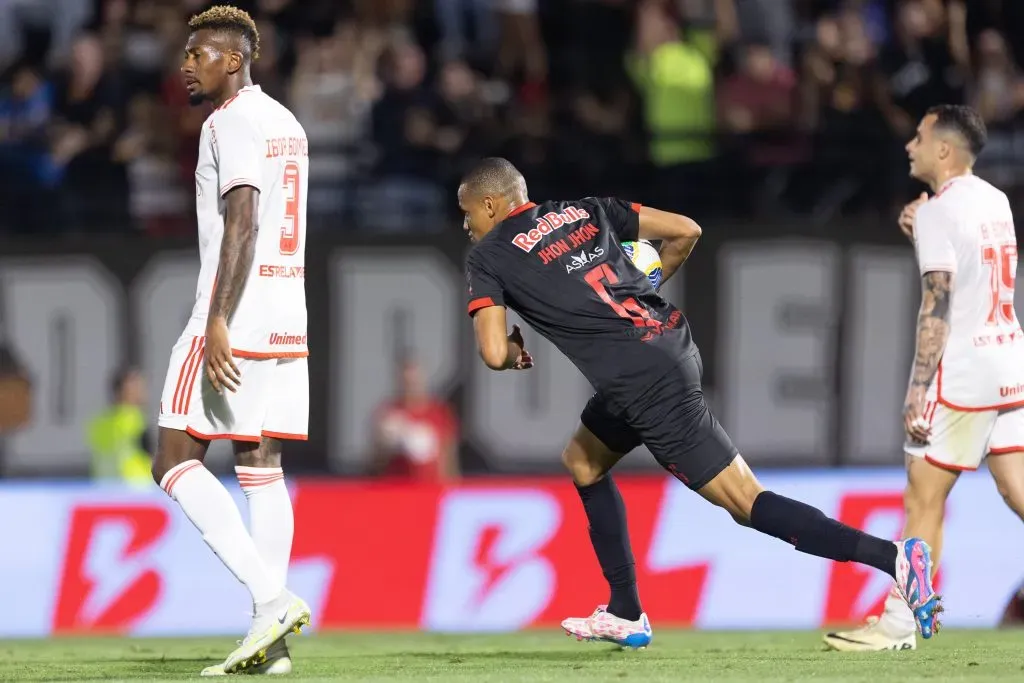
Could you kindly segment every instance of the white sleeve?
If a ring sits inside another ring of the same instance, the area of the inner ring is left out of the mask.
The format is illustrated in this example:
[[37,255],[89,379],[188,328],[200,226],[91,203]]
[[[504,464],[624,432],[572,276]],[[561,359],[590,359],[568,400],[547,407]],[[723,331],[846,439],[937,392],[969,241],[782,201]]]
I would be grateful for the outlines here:
[[918,262],[921,274],[934,271],[957,273],[957,260],[953,240],[955,225],[952,217],[939,205],[932,203],[921,205],[916,214],[914,224],[914,232]]
[[266,145],[249,119],[231,107],[216,113],[216,118],[212,121],[214,154],[217,160],[219,193],[222,198],[230,189],[245,185],[254,187],[258,191],[262,191],[261,174]]

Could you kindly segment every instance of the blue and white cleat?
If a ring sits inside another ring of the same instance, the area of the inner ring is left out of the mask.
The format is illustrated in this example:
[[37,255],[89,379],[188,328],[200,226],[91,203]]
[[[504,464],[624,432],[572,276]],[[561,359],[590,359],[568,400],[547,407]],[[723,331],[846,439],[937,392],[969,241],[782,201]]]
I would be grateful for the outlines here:
[[909,538],[896,543],[898,551],[896,565],[896,584],[913,613],[920,635],[927,640],[939,631],[941,624],[938,616],[943,610],[940,596],[936,594],[932,586],[931,577],[934,569],[928,544],[919,538]]
[[583,618],[568,618],[561,623],[568,636],[574,636],[580,641],[600,641],[614,643],[624,648],[635,649],[645,649],[653,639],[653,634],[648,617],[644,612],[637,621],[629,621],[606,612],[607,605],[600,605],[591,616]]

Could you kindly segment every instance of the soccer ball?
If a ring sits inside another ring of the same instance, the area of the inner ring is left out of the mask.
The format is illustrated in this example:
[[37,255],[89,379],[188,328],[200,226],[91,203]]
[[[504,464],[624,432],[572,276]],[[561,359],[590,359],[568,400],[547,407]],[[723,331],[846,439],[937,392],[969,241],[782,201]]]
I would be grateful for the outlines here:
[[660,287],[662,276],[662,263],[658,252],[648,240],[621,242],[623,251],[632,264],[647,276],[652,286],[656,290]]

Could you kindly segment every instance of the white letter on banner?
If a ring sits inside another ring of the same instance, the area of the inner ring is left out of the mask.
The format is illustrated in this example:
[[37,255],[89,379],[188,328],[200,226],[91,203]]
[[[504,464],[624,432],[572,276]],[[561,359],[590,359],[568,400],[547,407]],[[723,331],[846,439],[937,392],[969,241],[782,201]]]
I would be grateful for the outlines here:
[[831,457],[829,439],[834,407],[833,380],[837,310],[836,283],[837,248],[832,244],[762,243],[729,244],[719,252],[719,307],[721,311],[718,360],[722,382],[716,389],[723,407],[722,423],[739,449],[753,462],[764,462],[777,458],[790,461],[798,459],[808,464],[825,462]]
[[33,416],[29,428],[11,436],[5,462],[9,471],[41,471],[84,467],[88,462],[85,434],[87,421],[109,402],[109,381],[115,368],[122,361],[120,316],[123,297],[122,289],[99,262],[91,258],[61,257],[58,265],[45,262],[8,261],[0,266],[0,280],[3,284],[4,324],[16,351],[32,375],[34,390]]
[[463,297],[455,269],[435,249],[400,249],[387,248],[343,249],[332,261],[328,277],[331,287],[331,335],[330,406],[331,426],[328,440],[332,465],[350,471],[360,471],[365,467],[372,443],[372,419],[374,411],[385,401],[394,397],[397,353],[403,348],[420,364],[431,391],[443,395],[457,378],[459,367],[459,330],[465,323]]
[[862,247],[853,250],[849,257],[851,266],[847,300],[851,305],[846,318],[843,372],[844,442],[842,446],[848,462],[902,465],[904,433],[901,413],[912,360],[917,305],[920,300],[920,289],[912,250]]
[[430,629],[454,631],[513,630],[529,625],[547,606],[555,589],[556,573],[549,560],[538,553],[556,533],[562,520],[559,503],[544,491],[491,489],[453,492],[445,495],[439,510],[433,555],[428,578],[422,627]]

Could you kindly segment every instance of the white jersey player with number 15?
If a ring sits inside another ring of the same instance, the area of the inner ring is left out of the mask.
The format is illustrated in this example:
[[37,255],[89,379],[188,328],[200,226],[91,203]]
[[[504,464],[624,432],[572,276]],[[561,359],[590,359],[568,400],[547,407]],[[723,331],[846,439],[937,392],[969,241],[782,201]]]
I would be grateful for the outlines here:
[[[174,345],[160,403],[158,447],[153,464],[153,477],[178,504],[220,560],[250,592],[254,614],[248,634],[223,662],[206,668],[202,675],[221,675],[243,671],[271,674],[290,673],[291,659],[283,638],[311,621],[309,606],[286,588],[294,526],[292,507],[281,464],[282,440],[305,440],[308,432],[308,389],[304,255],[308,152],[305,131],[291,113],[250,81],[250,65],[258,57],[259,36],[251,16],[233,6],[216,6],[191,19],[182,72],[191,104],[215,107],[202,128],[196,176],[196,204],[199,238],[200,271],[194,307],[183,334]],[[250,532],[226,488],[202,463],[210,441],[217,439],[232,440],[238,480],[247,500],[251,521]],[[194,612],[201,618],[204,605]]]
[[[904,408],[908,481],[904,496],[907,516],[903,534],[919,536],[931,545],[937,563],[940,554],[946,500],[961,471],[977,469],[988,456],[989,469],[1006,501],[1019,516],[1024,516],[1024,336],[1014,308],[1017,245],[1010,203],[1004,193],[972,173],[973,163],[984,146],[987,134],[979,113],[966,106],[946,105],[930,109],[907,148],[912,176],[928,184],[934,193],[908,205],[899,219],[902,230],[913,240],[922,282],[922,303],[918,318],[915,357]],[[827,634],[824,641],[833,649],[851,651],[903,650],[916,648],[914,618],[894,589],[886,600],[883,614],[858,630]],[[996,557],[979,557],[977,561],[994,562]]]

